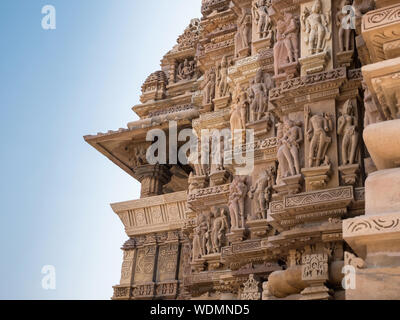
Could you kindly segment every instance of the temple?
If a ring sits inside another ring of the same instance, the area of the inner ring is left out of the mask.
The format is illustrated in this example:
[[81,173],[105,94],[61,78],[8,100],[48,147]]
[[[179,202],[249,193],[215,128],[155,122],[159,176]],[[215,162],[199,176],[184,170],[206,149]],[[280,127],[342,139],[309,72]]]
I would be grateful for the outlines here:
[[[145,79],[139,104],[132,108],[141,120],[128,123],[126,128],[83,137],[89,144],[141,183],[141,198],[110,205],[124,225],[127,241],[122,245],[123,257],[120,283],[115,285],[112,300],[156,299],[261,300],[309,300],[400,299],[400,4],[393,0],[202,0],[201,19],[192,19],[171,50],[162,57],[160,68]],[[186,162],[178,153],[188,143],[179,133],[190,131],[199,143],[212,140],[206,132],[222,132],[210,146],[196,143]]]

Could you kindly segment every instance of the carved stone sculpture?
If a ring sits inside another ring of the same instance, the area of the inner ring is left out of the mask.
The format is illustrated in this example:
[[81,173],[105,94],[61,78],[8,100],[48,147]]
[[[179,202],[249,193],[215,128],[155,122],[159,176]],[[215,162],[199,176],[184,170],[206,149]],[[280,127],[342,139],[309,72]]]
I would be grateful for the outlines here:
[[268,95],[266,87],[264,83],[263,72],[261,68],[257,73],[255,78],[249,88],[249,98],[250,104],[249,108],[250,112],[249,117],[249,121],[252,122],[260,120],[266,112]]
[[195,61],[193,60],[189,62],[189,61],[190,60],[186,59],[178,65],[177,72],[177,77],[178,81],[189,80],[191,80],[193,77],[195,73]]
[[239,18],[237,23],[238,29],[237,33],[235,37],[236,51],[236,57],[245,57],[249,55],[250,51],[251,38],[252,16],[247,11],[245,7],[243,7],[242,12]]
[[217,84],[216,97],[218,98],[227,96],[229,92],[228,77],[228,63],[227,58],[225,55],[218,67],[217,77],[216,80],[217,80]]
[[329,160],[326,154],[329,147],[333,139],[328,135],[333,129],[332,117],[325,113],[312,115],[310,108],[306,106],[305,113],[305,129],[307,137],[310,142],[310,145],[308,159],[308,163],[309,167],[317,167],[321,165],[323,161],[328,164]]
[[339,51],[342,52],[351,50],[351,43],[353,30],[352,28],[352,15],[344,13],[343,8],[347,6],[351,7],[351,0],[344,0],[342,6],[338,8],[338,11],[336,15],[336,24],[338,28],[338,35]]
[[234,229],[244,228],[245,222],[245,198],[247,194],[248,188],[245,181],[246,177],[235,176],[230,186],[229,191],[229,208],[231,223],[231,230]]
[[356,153],[358,140],[357,123],[356,119],[354,115],[354,107],[351,100],[347,100],[343,107],[343,111],[341,115],[338,120],[338,128],[337,130],[338,134],[342,136],[341,152],[342,160],[342,165],[354,164],[355,160]]
[[266,215],[269,202],[270,202],[272,192],[272,188],[275,183],[275,167],[271,167],[260,174],[260,176],[250,189],[249,194],[249,199],[255,199],[254,203],[255,205],[253,218],[260,219],[266,219],[268,215]]
[[300,166],[299,151],[300,145],[303,140],[303,133],[301,128],[291,120],[285,119],[284,123],[279,123],[277,126],[278,149],[277,156],[279,164],[279,179],[300,174]]
[[283,19],[277,20],[276,35],[276,42],[274,46],[274,65],[275,75],[278,75],[280,72],[280,66],[285,64],[292,63],[296,63],[299,58],[299,50],[298,37],[299,29],[298,24],[295,18],[291,13],[285,12]]
[[326,41],[331,38],[331,33],[329,29],[330,19],[329,13],[325,14],[322,8],[322,4],[320,0],[315,0],[312,6],[310,12],[310,9],[306,7],[302,15],[303,29],[306,35],[304,40],[309,50],[309,54],[322,53],[326,48]]
[[272,21],[268,13],[268,9],[271,5],[271,0],[256,0],[253,5],[253,16],[255,20],[255,23],[258,28],[257,32],[259,36],[260,39],[269,38],[269,39],[273,39],[273,28]]
[[214,220],[212,224],[211,236],[212,246],[213,253],[220,253],[223,245],[225,241],[225,236],[228,231],[229,227],[228,221],[226,215],[226,210],[223,208],[216,209],[218,208],[214,207],[212,209],[212,213],[214,217]]
[[364,127],[367,127],[368,125],[376,123],[382,121],[378,108],[373,96],[365,82],[361,82],[364,90],[364,105],[365,109],[364,122]]
[[211,104],[215,96],[216,78],[215,68],[211,68],[205,73],[203,82],[201,88],[203,91],[203,106],[210,104]]

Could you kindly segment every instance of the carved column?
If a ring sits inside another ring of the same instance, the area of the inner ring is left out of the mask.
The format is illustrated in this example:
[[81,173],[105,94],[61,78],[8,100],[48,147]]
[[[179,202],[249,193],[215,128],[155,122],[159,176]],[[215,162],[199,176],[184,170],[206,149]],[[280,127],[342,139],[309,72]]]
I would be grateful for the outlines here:
[[[368,12],[362,17],[361,30],[367,46],[372,64],[367,65],[362,68],[364,79],[371,98],[378,102],[377,106],[383,122],[369,124],[364,130],[363,136],[365,144],[378,171],[370,173],[365,183],[366,204],[365,216],[345,220],[343,224],[343,238],[365,263],[360,260],[353,272],[355,281],[354,285],[346,289],[346,299],[400,299],[400,293],[398,289],[400,285],[400,141],[400,20],[400,6],[397,1],[377,1],[378,9]],[[358,269],[360,264],[365,269]]]
[[163,194],[163,186],[168,183],[171,177],[171,174],[167,165],[158,165],[160,164],[153,165],[144,165],[140,166],[135,169],[135,175],[141,183],[141,198],[149,197]]

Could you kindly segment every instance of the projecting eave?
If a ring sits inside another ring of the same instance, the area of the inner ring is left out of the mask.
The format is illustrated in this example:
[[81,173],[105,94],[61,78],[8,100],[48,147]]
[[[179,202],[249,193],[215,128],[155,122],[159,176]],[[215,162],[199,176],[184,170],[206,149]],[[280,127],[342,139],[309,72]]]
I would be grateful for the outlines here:
[[[99,133],[96,135],[90,135],[84,136],[84,140],[119,167],[133,177],[136,178],[134,173],[132,161],[132,151],[136,145],[152,143],[146,141],[147,132],[152,129],[158,129],[163,130],[168,137],[169,122],[165,121],[154,123],[150,118],[129,123],[127,129],[120,129],[117,131],[109,131],[106,133]],[[179,128],[191,128],[191,118],[198,116],[198,111],[188,111],[175,114],[175,119],[177,122]],[[156,119],[160,121],[165,119]]]

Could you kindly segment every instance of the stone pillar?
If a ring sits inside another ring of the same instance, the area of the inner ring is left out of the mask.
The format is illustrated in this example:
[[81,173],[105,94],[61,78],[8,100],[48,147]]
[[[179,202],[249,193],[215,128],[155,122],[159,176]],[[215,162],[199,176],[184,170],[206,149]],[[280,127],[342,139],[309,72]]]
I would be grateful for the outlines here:
[[140,166],[135,169],[135,175],[141,183],[141,198],[149,197],[163,194],[163,186],[168,183],[171,177],[171,174],[168,166],[156,164],[157,165],[150,165],[148,164]]
[[369,91],[378,101],[382,120],[386,121],[370,124],[364,129],[363,135],[365,144],[378,171],[369,174],[365,184],[366,201],[365,216],[349,219],[343,221],[343,238],[351,247],[363,263],[359,262],[353,272],[355,281],[354,285],[346,289],[346,299],[400,299],[400,146],[400,51],[400,5],[395,1],[377,1],[377,9],[366,13],[361,20],[362,35],[366,43],[372,64],[367,65],[362,68],[363,76]]

